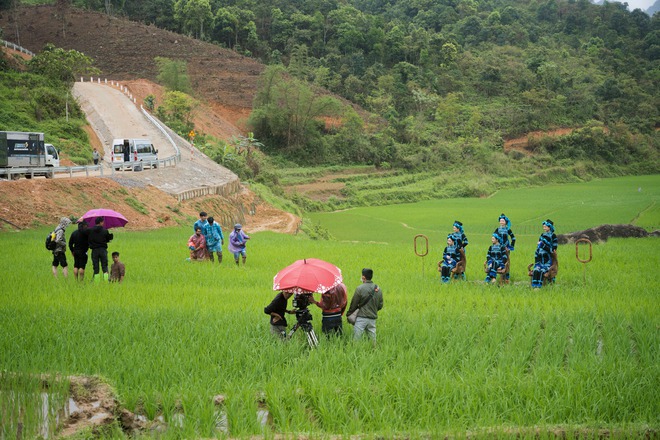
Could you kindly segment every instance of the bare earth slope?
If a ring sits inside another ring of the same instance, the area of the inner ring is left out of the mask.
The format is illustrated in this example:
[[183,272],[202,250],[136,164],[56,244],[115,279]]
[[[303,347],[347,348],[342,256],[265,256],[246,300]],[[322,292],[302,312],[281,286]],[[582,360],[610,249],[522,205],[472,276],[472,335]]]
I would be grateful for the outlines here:
[[189,75],[195,94],[203,103],[207,103],[218,119],[237,125],[248,116],[256,91],[258,77],[265,67],[256,61],[217,46],[154,27],[99,13],[70,8],[59,9],[55,6],[20,7],[14,19],[9,11],[0,12],[0,26],[4,31],[4,38],[38,53],[48,43],[67,49],[75,49],[93,58],[103,77],[118,80],[133,80],[146,79],[155,81],[158,72],[154,57],[162,57],[187,61]]

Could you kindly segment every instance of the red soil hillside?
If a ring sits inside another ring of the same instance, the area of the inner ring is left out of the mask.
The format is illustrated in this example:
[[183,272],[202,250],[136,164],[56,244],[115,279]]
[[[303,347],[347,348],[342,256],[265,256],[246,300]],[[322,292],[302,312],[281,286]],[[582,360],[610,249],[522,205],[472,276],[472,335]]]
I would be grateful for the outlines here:
[[[148,79],[154,83],[158,72],[154,57],[160,57],[186,61],[195,96],[209,106],[199,111],[209,116],[209,121],[201,121],[200,129],[206,133],[219,132],[225,139],[239,132],[249,114],[256,91],[258,78],[265,67],[258,62],[217,46],[154,27],[99,13],[70,8],[61,9],[48,5],[33,7],[21,7],[15,15],[4,10],[0,15],[0,25],[4,30],[4,38],[35,52],[40,51],[47,42],[66,49],[75,49],[91,57],[105,78],[124,81]],[[138,97],[148,94],[144,83],[132,83],[131,91]],[[215,124],[226,125],[224,129],[210,128]]]

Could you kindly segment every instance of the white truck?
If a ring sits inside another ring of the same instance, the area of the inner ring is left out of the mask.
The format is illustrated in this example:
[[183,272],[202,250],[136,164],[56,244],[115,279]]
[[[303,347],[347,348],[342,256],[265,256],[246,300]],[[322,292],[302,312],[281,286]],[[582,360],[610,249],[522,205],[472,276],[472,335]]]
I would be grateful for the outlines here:
[[59,151],[51,144],[44,143],[44,133],[0,131],[0,168],[11,168],[26,169],[25,173],[12,173],[12,178],[18,179],[22,175],[29,179],[33,176],[44,176],[51,179],[54,175],[54,171],[45,169],[47,168],[60,167]]

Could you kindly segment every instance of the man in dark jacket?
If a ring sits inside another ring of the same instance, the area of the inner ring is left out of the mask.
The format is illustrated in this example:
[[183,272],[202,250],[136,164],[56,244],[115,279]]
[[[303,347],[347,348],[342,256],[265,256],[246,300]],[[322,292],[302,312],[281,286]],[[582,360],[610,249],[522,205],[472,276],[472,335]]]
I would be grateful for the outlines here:
[[87,252],[89,248],[88,241],[88,223],[84,220],[78,223],[78,228],[71,234],[68,246],[74,258],[74,270],[73,268],[74,278],[83,282],[86,265],[88,261],[88,257]]
[[354,328],[354,339],[360,339],[366,330],[375,345],[376,339],[376,320],[379,312],[383,306],[383,297],[382,290],[372,280],[373,274],[373,270],[365,267],[362,271],[362,284],[357,287],[353,297],[348,311],[347,316],[351,315],[355,310],[359,308],[358,316]]
[[89,248],[92,250],[91,254],[94,273],[93,278],[94,282],[100,283],[99,266],[99,262],[102,268],[104,281],[109,281],[107,246],[108,242],[112,240],[113,236],[104,226],[104,217],[97,217],[95,221],[95,226],[89,230],[88,239]]
[[270,316],[270,324],[271,334],[284,338],[286,337],[287,322],[285,316],[286,313],[291,314],[295,312],[291,310],[287,310],[288,300],[292,294],[291,292],[279,292],[270,304],[264,308],[264,313]]

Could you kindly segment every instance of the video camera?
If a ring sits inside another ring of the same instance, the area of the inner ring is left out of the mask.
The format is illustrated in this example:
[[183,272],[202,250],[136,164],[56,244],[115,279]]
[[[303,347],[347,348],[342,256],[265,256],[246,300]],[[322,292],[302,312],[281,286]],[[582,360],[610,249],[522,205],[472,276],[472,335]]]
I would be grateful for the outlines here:
[[307,332],[312,327],[310,322],[312,319],[312,315],[308,308],[308,307],[313,301],[313,293],[302,293],[300,294],[296,293],[292,301],[292,304],[295,309],[295,313],[298,325],[302,326]]
[[313,297],[312,293],[296,293],[293,298],[292,303],[293,307],[299,309],[306,309],[313,301]]

